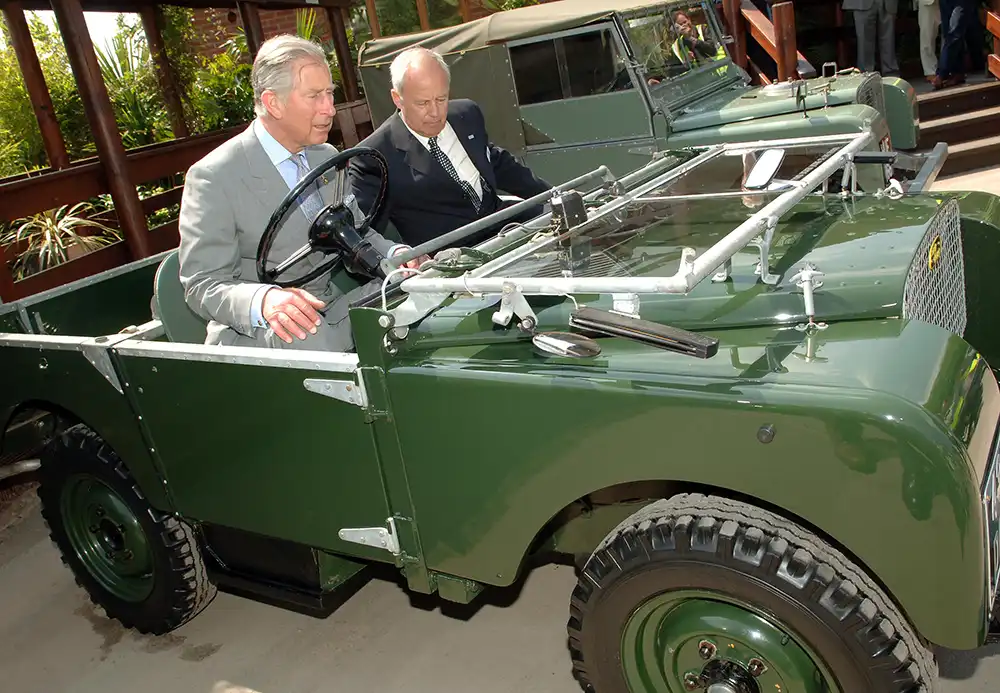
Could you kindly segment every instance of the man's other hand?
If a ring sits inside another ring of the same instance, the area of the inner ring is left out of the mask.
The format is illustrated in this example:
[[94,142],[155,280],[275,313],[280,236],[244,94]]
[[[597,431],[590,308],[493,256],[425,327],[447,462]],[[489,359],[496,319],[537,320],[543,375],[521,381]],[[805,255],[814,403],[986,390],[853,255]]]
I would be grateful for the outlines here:
[[293,343],[292,335],[302,340],[306,339],[305,329],[314,335],[317,331],[317,326],[321,324],[321,318],[317,310],[323,307],[324,303],[306,291],[298,288],[271,288],[265,293],[262,303],[262,315],[278,337],[287,343]]

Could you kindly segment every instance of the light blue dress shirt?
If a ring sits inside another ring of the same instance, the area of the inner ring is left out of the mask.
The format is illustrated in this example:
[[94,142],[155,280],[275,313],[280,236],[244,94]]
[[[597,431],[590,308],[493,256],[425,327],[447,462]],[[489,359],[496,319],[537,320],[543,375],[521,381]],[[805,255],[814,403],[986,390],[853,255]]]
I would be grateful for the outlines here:
[[[270,134],[257,117],[252,124],[254,133],[257,137],[271,162],[276,168],[290,190],[298,183],[297,167],[292,154]],[[262,302],[265,292],[273,285],[263,285],[255,293],[251,302],[250,315],[251,325],[267,328],[268,324],[262,315]],[[408,250],[409,246],[398,244],[391,247],[389,253],[390,257],[403,248]],[[310,168],[304,149],[299,155],[305,164],[306,168]],[[299,207],[300,213],[305,214]]]

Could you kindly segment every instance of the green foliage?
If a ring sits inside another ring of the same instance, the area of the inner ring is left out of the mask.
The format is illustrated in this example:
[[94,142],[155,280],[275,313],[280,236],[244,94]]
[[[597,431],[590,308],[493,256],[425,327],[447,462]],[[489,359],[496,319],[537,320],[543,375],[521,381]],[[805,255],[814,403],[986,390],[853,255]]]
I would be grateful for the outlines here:
[[95,210],[90,204],[81,202],[71,206],[66,205],[34,215],[19,222],[13,229],[0,237],[0,247],[17,243],[23,247],[12,267],[13,278],[17,280],[68,261],[74,249],[84,253],[96,250],[121,240],[121,233],[87,216]]
[[206,61],[202,69],[197,72],[193,86],[192,102],[199,118],[196,131],[203,132],[229,127],[248,122],[253,119],[253,93],[251,79],[252,66],[247,62],[240,60],[238,47],[218,55],[210,61]]

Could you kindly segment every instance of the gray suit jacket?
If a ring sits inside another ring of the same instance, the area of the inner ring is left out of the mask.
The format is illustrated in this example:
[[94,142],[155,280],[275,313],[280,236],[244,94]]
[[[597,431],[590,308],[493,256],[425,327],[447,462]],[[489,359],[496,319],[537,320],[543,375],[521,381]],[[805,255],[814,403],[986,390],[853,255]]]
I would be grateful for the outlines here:
[[[314,348],[336,348],[331,341],[321,345],[312,337],[289,346],[276,338],[270,328],[253,327],[250,320],[251,302],[260,285],[256,273],[257,248],[270,216],[290,190],[257,138],[251,125],[191,166],[186,175],[179,217],[180,244],[179,248],[180,278],[188,305],[208,322],[206,343]],[[293,203],[277,232],[268,259],[268,266],[273,267],[307,242],[309,224],[297,203]],[[327,324],[336,327],[347,315],[347,296],[331,282],[327,273],[302,288],[330,304],[326,312]],[[282,278],[300,277],[329,258],[318,251],[291,268]],[[307,148],[307,159],[312,169],[334,155],[338,150],[328,143]],[[394,244],[372,230],[365,237],[384,255]],[[330,183],[322,186],[321,195],[327,204],[332,202],[334,177],[326,176]]]

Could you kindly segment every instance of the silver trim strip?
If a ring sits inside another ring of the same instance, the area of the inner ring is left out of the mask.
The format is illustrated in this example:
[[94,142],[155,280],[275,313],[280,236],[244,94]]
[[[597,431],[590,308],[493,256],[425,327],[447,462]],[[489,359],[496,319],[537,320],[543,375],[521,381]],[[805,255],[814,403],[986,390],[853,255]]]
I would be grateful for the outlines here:
[[358,355],[354,353],[320,351],[316,350],[289,350],[266,347],[231,346],[142,341],[130,338],[114,346],[115,353],[128,357],[158,358],[172,360],[195,361],[309,370],[340,373],[354,373],[359,363]]

